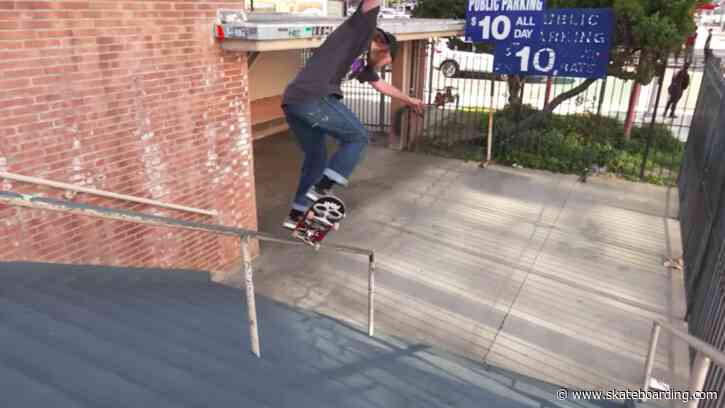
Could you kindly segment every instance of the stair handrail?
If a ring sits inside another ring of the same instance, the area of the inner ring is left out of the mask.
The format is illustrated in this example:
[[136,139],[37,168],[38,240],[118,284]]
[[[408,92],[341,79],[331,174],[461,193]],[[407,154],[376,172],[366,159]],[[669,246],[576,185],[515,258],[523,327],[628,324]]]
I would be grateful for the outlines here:
[[[695,337],[684,331],[664,321],[655,319],[653,323],[649,347],[644,370],[643,390],[646,394],[650,387],[656,351],[660,334],[662,327],[672,335],[684,341],[691,347],[697,351],[696,357],[693,365],[691,369],[690,381],[688,390],[691,392],[702,392],[710,369],[711,363],[714,362],[721,367],[725,369],[725,353],[704,341]],[[691,398],[688,402],[688,408],[697,408],[699,403],[700,399]]]
[[0,172],[0,178],[26,183],[45,186],[75,192],[80,192],[93,195],[125,201],[132,202],[185,212],[192,213],[214,217],[218,215],[217,211],[202,209],[159,201],[136,196],[123,194],[72,184],[14,173],[8,172]]
[[[236,236],[241,238],[241,252],[245,278],[251,350],[257,357],[261,357],[258,332],[252,263],[250,248],[250,239],[289,245],[310,247],[306,244],[296,239],[279,238],[273,235],[257,231],[214,224],[209,224],[141,213],[134,211],[110,208],[27,194],[23,194],[11,191],[0,191],[0,202],[9,205],[51,211],[62,212],[85,216],[160,227],[165,227],[199,231],[230,236]],[[374,334],[375,260],[375,254],[373,250],[343,245],[324,244],[319,246],[318,250],[341,252],[368,257],[368,335],[373,338]]]

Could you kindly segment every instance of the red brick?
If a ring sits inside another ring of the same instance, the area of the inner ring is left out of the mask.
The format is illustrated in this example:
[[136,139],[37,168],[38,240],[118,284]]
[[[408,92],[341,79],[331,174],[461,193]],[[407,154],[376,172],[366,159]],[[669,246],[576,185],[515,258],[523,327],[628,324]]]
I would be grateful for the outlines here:
[[61,47],[62,43],[60,40],[54,39],[50,40],[47,39],[43,40],[25,41],[24,44],[25,48],[42,48]]
[[[214,9],[237,2],[129,0],[125,2],[95,1],[24,2],[29,11],[13,14],[0,12],[0,19],[10,31],[35,30],[36,38],[0,42],[0,78],[31,79],[29,88],[0,88],[0,106],[7,105],[9,114],[21,116],[0,119],[0,135],[6,138],[3,152],[12,168],[20,168],[33,174],[69,180],[78,173],[71,168],[73,158],[79,157],[84,172],[91,168],[107,177],[98,183],[106,189],[148,196],[141,132],[154,131],[155,137],[149,143],[158,147],[167,167],[162,182],[167,192],[164,199],[220,209],[231,222],[254,224],[254,201],[242,199],[246,180],[227,177],[219,188],[232,189],[237,193],[214,192],[199,174],[203,169],[198,158],[205,157],[208,148],[204,130],[208,127],[218,129],[217,151],[223,159],[232,145],[226,128],[239,121],[228,107],[230,101],[247,94],[238,57],[226,56],[221,64],[218,59],[224,53],[207,45],[208,38],[196,36],[199,24],[211,24]],[[168,265],[201,265],[212,270],[219,270],[234,264],[238,256],[236,246],[206,235],[174,231],[170,241],[160,240],[167,232],[152,228],[137,229],[130,233],[114,234],[111,221],[76,224],[56,224],[37,234],[63,234],[75,241],[72,245],[47,252],[51,237],[24,251],[23,256],[50,260],[67,259],[73,262],[96,261],[159,266],[158,254],[168,253],[172,260]],[[212,69],[216,79],[211,88],[201,85],[202,72]],[[150,212],[149,206],[129,204],[113,200],[111,204]],[[174,211],[164,212],[183,219],[206,219]],[[80,194],[76,199],[104,204],[108,201]],[[41,212],[32,211],[16,218],[29,222]],[[227,208],[208,197],[224,197],[230,204]],[[12,237],[0,231],[0,242],[18,241]],[[102,247],[90,245],[101,237],[109,243]],[[0,249],[0,259],[18,251]],[[73,139],[81,141],[80,150],[73,150]],[[151,119],[148,129],[139,115]],[[216,112],[205,120],[201,114],[207,111]],[[33,192],[33,187],[22,185],[21,191]],[[148,249],[154,242],[156,251]]]
[[55,2],[47,1],[18,1],[16,5],[17,9],[32,9],[36,10],[45,9],[52,9],[57,8],[59,3]]
[[23,42],[21,41],[0,41],[0,50],[15,50],[23,48]]
[[62,30],[40,31],[36,34],[39,39],[52,38],[63,38],[72,37],[74,34],[73,30],[66,29]]
[[11,31],[0,31],[0,41],[9,41],[26,40],[30,40],[36,38],[36,32],[31,30],[20,31],[18,30],[13,30]]
[[3,79],[10,79],[21,78],[32,77],[43,73],[42,69],[37,68],[35,69],[27,69],[12,71],[3,71]]
[[10,30],[17,29],[21,26],[20,25],[18,21],[4,21],[0,20],[0,30]]
[[71,9],[75,10],[84,9],[89,9],[90,7],[89,2],[87,1],[79,1],[75,2],[64,2],[60,3],[59,7],[63,9]]

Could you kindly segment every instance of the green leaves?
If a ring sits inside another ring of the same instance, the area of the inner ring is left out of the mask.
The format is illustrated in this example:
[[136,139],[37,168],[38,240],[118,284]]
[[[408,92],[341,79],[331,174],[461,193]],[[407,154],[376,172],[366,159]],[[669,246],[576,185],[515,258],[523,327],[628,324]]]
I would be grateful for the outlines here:
[[[610,7],[614,9],[616,25],[612,51],[610,58],[610,74],[623,79],[634,79],[643,84],[651,82],[658,64],[662,62],[665,54],[680,48],[686,39],[695,29],[693,18],[693,11],[698,4],[709,2],[705,0],[547,0],[547,8],[595,8]],[[468,0],[420,0],[413,17],[438,18],[465,18]]]

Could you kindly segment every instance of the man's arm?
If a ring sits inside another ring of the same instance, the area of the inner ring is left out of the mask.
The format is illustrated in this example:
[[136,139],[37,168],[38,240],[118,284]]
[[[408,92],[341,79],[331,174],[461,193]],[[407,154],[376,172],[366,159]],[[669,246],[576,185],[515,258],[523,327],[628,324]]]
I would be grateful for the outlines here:
[[373,9],[380,6],[380,0],[363,0],[363,11],[362,9],[363,14],[364,14]]
[[418,99],[410,97],[392,85],[381,79],[377,81],[371,83],[374,89],[381,93],[391,97],[397,99],[410,106],[418,113],[422,113],[423,109],[424,102]]

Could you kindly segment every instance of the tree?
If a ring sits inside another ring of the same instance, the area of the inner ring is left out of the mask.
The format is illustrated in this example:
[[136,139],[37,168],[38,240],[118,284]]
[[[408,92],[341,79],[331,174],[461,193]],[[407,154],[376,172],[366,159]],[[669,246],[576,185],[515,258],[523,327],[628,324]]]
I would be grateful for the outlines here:
[[[688,35],[694,31],[695,27],[693,16],[695,7],[708,0],[547,0],[547,9],[566,8],[589,8],[612,7],[615,14],[615,31],[610,54],[609,75],[643,84],[650,83],[670,52],[680,48]],[[414,10],[413,17],[442,18],[465,18],[468,0],[419,0],[418,7]],[[556,97],[541,111],[527,118],[520,124],[522,128],[530,127],[543,119],[563,102],[585,91],[595,80],[587,79],[575,88]],[[512,76],[507,79],[509,87],[510,105],[516,105],[521,103],[518,92],[525,79]]]

